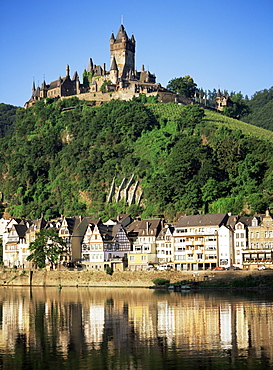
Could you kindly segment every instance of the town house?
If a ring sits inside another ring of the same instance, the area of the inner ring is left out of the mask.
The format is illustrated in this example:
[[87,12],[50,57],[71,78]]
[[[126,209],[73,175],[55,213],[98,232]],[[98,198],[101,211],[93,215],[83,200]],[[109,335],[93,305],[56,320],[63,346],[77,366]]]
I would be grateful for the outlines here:
[[166,224],[161,230],[158,235],[156,239],[156,252],[159,265],[160,264],[169,263],[173,262],[173,236],[172,234],[174,229],[173,226]]
[[3,261],[6,266],[19,266],[23,264],[23,262],[20,258],[20,252],[27,252],[28,247],[25,237],[28,226],[22,221],[18,224],[14,221],[7,225],[7,228],[3,235]]
[[265,215],[255,215],[252,219],[251,225],[248,228],[248,234],[249,240],[248,245],[244,251],[242,256],[243,262],[243,267],[247,269],[252,269],[257,268],[262,265],[267,266],[272,266],[273,238],[273,221],[272,214],[267,210]]
[[224,225],[228,218],[228,214],[224,213],[218,214],[194,215],[186,216],[182,216],[174,227],[173,237],[174,239],[174,264],[176,270],[201,270],[212,269],[216,267],[218,263],[217,257],[218,245],[218,236],[219,228]]
[[103,270],[108,266],[114,271],[118,269],[123,270],[127,267],[128,254],[131,248],[131,243],[122,224],[119,223],[115,224],[104,224],[99,220],[94,223],[89,223],[83,236],[81,251],[81,261],[85,264],[88,269]]
[[127,229],[127,233],[133,243],[132,251],[130,252],[128,262],[128,268],[131,270],[146,270],[150,264],[157,264],[156,245],[156,239],[163,226],[163,220],[159,219],[145,219],[143,220],[135,220],[129,225]]

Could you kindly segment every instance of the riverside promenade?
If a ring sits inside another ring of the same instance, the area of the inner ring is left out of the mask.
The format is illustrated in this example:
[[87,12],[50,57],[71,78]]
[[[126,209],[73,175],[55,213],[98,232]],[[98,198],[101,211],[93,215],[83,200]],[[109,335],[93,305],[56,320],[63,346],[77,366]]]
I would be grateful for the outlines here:
[[162,278],[167,279],[172,283],[185,280],[195,282],[202,282],[206,281],[211,283],[222,280],[224,282],[236,279],[244,278],[251,275],[254,277],[263,279],[267,277],[272,281],[273,279],[273,270],[261,271],[249,271],[245,270],[235,271],[184,271],[186,272],[175,271],[116,271],[111,276],[101,271],[93,271],[81,270],[83,271],[55,270],[51,271],[45,270],[10,269],[3,266],[0,270],[0,286],[48,286],[93,287],[149,287],[154,286],[153,280],[157,278]]

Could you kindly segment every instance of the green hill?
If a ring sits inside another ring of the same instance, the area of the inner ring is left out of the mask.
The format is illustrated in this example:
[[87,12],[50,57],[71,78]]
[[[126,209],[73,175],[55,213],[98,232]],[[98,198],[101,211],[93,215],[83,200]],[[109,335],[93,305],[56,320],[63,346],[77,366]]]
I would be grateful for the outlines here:
[[[223,212],[246,213],[261,212],[272,203],[273,186],[271,177],[273,166],[272,155],[273,133],[227,117],[210,110],[204,110],[197,106],[184,106],[173,103],[165,104],[145,104],[135,101],[112,101],[99,107],[92,107],[85,102],[72,98],[54,102],[37,102],[34,107],[26,109],[18,109],[16,123],[12,136],[1,138],[1,167],[0,190],[4,196],[3,201],[7,211],[13,216],[36,218],[43,214],[46,218],[58,216],[62,214],[68,216],[80,214],[106,218],[125,212],[146,217],[162,215],[171,220],[176,219],[180,213],[207,212]],[[127,181],[133,174],[143,193],[140,203],[130,205],[122,199],[116,204],[114,196],[112,203],[106,204],[113,179],[117,189],[125,177]]]
[[273,87],[269,88],[271,89],[266,89],[256,92],[253,96],[247,103],[250,110],[249,114],[243,117],[243,120],[248,123],[273,131]]
[[16,117],[16,113],[17,107],[8,104],[0,103],[0,137],[3,137],[12,132]]

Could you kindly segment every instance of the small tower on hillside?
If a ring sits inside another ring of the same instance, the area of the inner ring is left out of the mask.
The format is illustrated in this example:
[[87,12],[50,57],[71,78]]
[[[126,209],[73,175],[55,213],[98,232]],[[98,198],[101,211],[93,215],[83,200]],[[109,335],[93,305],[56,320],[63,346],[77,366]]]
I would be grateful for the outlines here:
[[233,102],[232,101],[228,95],[226,91],[225,90],[223,94],[220,90],[219,88],[217,93],[216,100],[216,109],[220,111],[222,111],[224,107],[231,107],[233,106]]
[[135,40],[133,36],[129,39],[123,25],[121,25],[117,34],[116,39],[113,32],[110,39],[110,52],[111,58],[110,65],[112,66],[113,59],[115,58],[116,66],[117,64],[118,76],[120,78],[125,78],[130,72],[134,72],[135,68]]

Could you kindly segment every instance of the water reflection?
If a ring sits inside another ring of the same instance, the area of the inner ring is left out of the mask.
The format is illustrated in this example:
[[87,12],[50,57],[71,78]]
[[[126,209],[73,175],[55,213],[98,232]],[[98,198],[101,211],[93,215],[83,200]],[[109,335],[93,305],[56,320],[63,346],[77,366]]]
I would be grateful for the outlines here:
[[2,287],[0,291],[0,369],[56,369],[57,365],[65,369],[179,369],[184,367],[188,369],[208,369],[273,368],[273,299],[270,294],[262,295],[225,292],[221,293],[205,292],[175,293],[161,292],[145,289],[81,288],[64,288],[60,291],[56,288],[28,288]]

